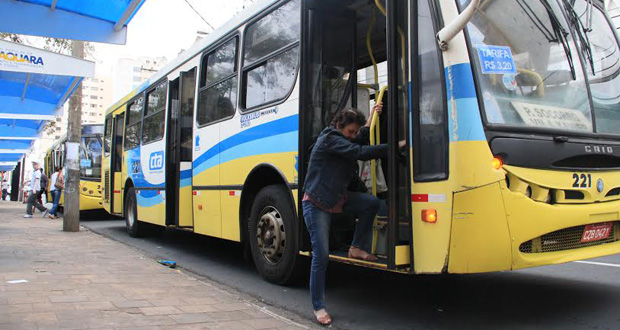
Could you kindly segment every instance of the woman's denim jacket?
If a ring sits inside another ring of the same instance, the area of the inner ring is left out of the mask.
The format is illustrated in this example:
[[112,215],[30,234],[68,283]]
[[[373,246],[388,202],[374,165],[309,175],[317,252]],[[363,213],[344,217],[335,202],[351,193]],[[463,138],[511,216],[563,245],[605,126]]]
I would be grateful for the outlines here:
[[368,160],[387,157],[388,149],[387,145],[368,146],[369,131],[367,127],[362,127],[355,141],[349,141],[336,129],[332,126],[328,126],[320,134],[311,152],[307,174],[305,178],[304,190],[320,208],[331,209],[346,194],[349,183],[357,174],[358,165],[357,160]]

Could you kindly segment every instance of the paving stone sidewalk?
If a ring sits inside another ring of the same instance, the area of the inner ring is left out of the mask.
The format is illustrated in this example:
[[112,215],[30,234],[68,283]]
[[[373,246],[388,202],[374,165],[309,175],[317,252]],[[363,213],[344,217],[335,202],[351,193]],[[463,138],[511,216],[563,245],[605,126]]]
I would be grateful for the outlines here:
[[137,250],[95,234],[83,228],[77,233],[62,232],[62,220],[43,219],[38,212],[32,220],[23,218],[24,204],[12,202],[0,201],[0,329],[240,329],[278,329],[283,330],[316,328],[312,324],[272,307],[261,306],[250,298],[231,289],[179,269],[170,269],[143,255]]

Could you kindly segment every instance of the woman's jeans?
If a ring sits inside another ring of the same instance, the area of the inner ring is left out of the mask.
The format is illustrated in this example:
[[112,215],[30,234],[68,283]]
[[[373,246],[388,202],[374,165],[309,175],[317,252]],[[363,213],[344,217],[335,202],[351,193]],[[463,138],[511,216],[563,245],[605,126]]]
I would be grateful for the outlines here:
[[[310,236],[312,248],[312,257],[310,279],[310,289],[313,307],[315,311],[325,307],[325,282],[327,266],[329,259],[329,233],[331,221],[331,213],[326,212],[319,208],[312,201],[302,201],[304,219]],[[366,251],[370,252],[372,240],[372,226],[376,215],[379,210],[381,203],[379,199],[372,195],[366,193],[352,192],[348,192],[347,199],[343,209],[343,213],[355,214],[358,220],[356,226],[353,241],[351,245]]]
[[50,211],[50,214],[56,216],[56,214],[60,199],[61,195],[61,190],[52,190],[51,192],[53,200],[53,206]]

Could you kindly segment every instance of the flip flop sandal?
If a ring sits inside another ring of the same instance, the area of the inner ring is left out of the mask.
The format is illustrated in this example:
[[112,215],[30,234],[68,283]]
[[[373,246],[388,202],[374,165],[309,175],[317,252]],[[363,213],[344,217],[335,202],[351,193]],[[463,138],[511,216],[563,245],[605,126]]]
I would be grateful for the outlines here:
[[319,325],[324,326],[330,326],[333,321],[333,320],[329,314],[327,314],[321,317],[316,317],[316,320]]

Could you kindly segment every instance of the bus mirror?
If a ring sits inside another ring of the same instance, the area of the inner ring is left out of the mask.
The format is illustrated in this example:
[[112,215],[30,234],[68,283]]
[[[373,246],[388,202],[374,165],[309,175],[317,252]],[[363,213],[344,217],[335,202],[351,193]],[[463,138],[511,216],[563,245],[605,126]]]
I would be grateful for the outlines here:
[[448,48],[448,44],[466,25],[473,16],[481,0],[471,0],[471,2],[466,9],[462,11],[456,19],[446,26],[439,31],[436,36],[437,41],[441,50],[445,52]]

